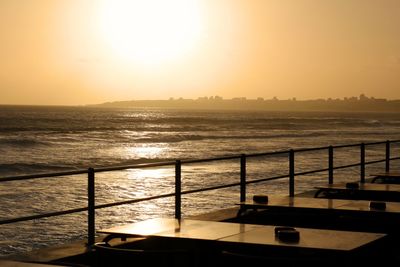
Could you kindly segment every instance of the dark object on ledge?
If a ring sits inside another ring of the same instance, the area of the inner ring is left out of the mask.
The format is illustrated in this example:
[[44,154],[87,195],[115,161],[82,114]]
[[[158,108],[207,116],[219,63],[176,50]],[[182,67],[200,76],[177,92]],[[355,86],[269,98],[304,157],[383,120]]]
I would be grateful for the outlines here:
[[346,188],[351,189],[357,189],[359,188],[359,184],[356,182],[348,182],[350,183],[346,183]]
[[300,238],[300,233],[294,227],[278,226],[279,227],[275,227],[274,232],[275,230],[275,236],[280,240],[284,242],[298,242]]
[[373,209],[382,210],[386,210],[386,203],[384,202],[371,201],[369,205],[370,208]]
[[253,197],[253,201],[257,203],[268,203],[268,196],[266,195],[254,195]]

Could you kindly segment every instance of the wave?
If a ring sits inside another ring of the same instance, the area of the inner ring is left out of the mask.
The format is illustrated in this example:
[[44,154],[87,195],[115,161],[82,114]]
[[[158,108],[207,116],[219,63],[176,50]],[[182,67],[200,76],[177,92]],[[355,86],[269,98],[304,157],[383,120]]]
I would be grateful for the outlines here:
[[263,139],[280,138],[319,137],[328,134],[323,131],[280,131],[274,130],[269,132],[263,131],[247,130],[252,133],[246,134],[245,131],[234,132],[227,130],[214,131],[210,130],[198,131],[191,131],[185,128],[185,131],[156,131],[158,130],[144,132],[128,131],[119,131],[117,134],[104,132],[84,133],[68,135],[59,135],[61,136],[51,135],[51,140],[42,140],[48,137],[48,135],[34,138],[0,138],[0,149],[33,149],[42,148],[46,149],[55,148],[61,146],[65,147],[69,145],[75,146],[80,143],[85,142],[93,142],[103,144],[113,140],[114,144],[122,144],[134,141],[138,143],[175,143],[191,141],[216,140],[240,140],[255,139],[259,140]]
[[263,113],[242,113],[238,112],[228,113],[190,113],[156,112],[152,113],[139,111],[132,117],[132,111],[122,114],[114,113],[110,110],[109,113],[91,114],[85,114],[67,113],[57,118],[49,118],[50,114],[42,114],[34,118],[28,118],[15,116],[14,118],[0,118],[0,132],[8,133],[17,132],[39,132],[64,133],[101,132],[110,132],[126,130],[137,131],[146,131],[155,130],[159,131],[172,130],[177,130],[185,128],[189,128],[194,131],[201,131],[204,129],[232,128],[273,129],[279,129],[283,130],[292,129],[309,129],[326,128],[332,125],[336,127],[369,127],[400,126],[400,121],[398,117],[394,118],[381,115],[375,115],[377,116],[358,114],[335,116],[304,114],[299,115]]
[[200,135],[192,134],[183,134],[175,133],[163,134],[147,135],[141,138],[136,138],[134,142],[151,143],[173,143],[190,141],[213,140],[248,140],[263,139],[268,140],[268,139],[291,138],[296,138],[317,137],[324,136],[330,133],[320,131],[318,132],[300,132],[261,134],[236,135],[230,134],[213,135],[209,134]]
[[39,123],[35,125],[8,127],[0,126],[0,133],[10,134],[17,133],[28,135],[72,135],[105,134],[117,134],[124,131],[139,132],[169,132],[173,131],[178,132],[185,132],[189,131],[198,132],[228,130],[242,131],[251,130],[267,131],[274,130],[300,130],[310,130],[338,128],[343,129],[368,128],[382,128],[389,127],[400,128],[400,121],[396,120],[389,121],[385,120],[373,119],[341,118],[320,118],[316,119],[302,118],[248,118],[226,119],[216,119],[204,118],[200,119],[194,118],[165,118],[146,121],[125,121],[111,122],[106,120],[96,121],[83,121],[79,124],[73,123],[69,120],[60,123],[56,126],[42,125]]
[[49,146],[50,144],[46,142],[42,141],[32,138],[0,138],[0,146],[13,147],[28,147],[45,146]]
[[35,174],[51,172],[68,171],[75,170],[80,166],[58,165],[54,165],[43,163],[3,163],[5,164],[0,164],[0,175],[4,177],[7,176],[20,175],[31,174]]

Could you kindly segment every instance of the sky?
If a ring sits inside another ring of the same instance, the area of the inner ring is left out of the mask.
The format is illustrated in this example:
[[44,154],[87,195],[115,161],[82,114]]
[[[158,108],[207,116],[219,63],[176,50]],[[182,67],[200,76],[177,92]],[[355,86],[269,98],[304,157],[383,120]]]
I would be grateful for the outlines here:
[[0,104],[57,105],[80,105],[125,100],[191,98],[219,95],[226,99],[235,97],[288,99],[295,97],[300,100],[323,98],[339,98],[365,95],[378,98],[400,99],[400,0],[191,0],[0,0]]

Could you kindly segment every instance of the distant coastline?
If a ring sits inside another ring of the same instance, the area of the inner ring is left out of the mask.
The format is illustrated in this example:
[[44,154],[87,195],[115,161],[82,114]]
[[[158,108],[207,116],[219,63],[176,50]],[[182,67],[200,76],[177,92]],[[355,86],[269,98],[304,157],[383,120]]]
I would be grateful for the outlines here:
[[284,100],[280,100],[276,98],[268,99],[260,98],[254,99],[240,98],[224,99],[220,96],[202,97],[195,99],[171,98],[167,100],[133,100],[109,102],[87,106],[94,107],[123,108],[163,108],[186,109],[206,109],[229,110],[254,110],[277,111],[331,111],[354,112],[400,112],[400,100],[394,100],[380,99],[372,97],[368,97],[362,94],[358,97],[354,97],[339,99],[332,99],[298,100],[295,98]]

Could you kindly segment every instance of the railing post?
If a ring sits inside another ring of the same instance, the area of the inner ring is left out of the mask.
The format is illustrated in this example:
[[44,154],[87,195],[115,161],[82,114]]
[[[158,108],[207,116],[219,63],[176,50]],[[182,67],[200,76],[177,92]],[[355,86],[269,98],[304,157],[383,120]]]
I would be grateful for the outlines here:
[[333,157],[333,146],[329,146],[328,153],[328,182],[329,184],[333,184],[333,172],[334,168]]
[[385,162],[385,171],[388,172],[390,171],[390,141],[388,140],[386,141],[386,145]]
[[177,219],[181,219],[181,162],[180,160],[176,160],[175,167],[175,218]]
[[90,246],[94,244],[95,242],[95,172],[93,168],[89,168],[88,171],[88,223],[88,240],[87,245]]
[[365,144],[363,143],[361,143],[360,148],[360,181],[361,183],[365,183]]
[[294,187],[295,169],[295,162],[294,151],[292,148],[289,152],[289,196],[292,197],[294,196]]
[[246,155],[244,154],[242,154],[240,160],[240,202],[242,202],[246,201]]

